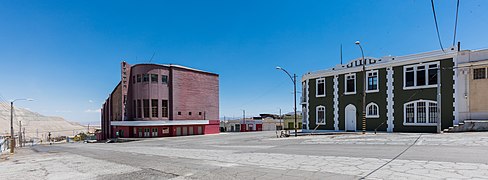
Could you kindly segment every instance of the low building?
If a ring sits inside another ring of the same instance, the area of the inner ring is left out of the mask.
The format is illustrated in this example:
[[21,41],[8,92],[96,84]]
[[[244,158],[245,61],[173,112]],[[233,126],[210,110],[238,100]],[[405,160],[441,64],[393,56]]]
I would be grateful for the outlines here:
[[103,105],[101,113],[101,125],[102,133],[98,135],[100,139],[104,139],[116,137],[159,137],[193,135],[219,133],[219,75],[195,69],[176,65],[150,64],[141,64],[131,65],[125,62],[121,62],[121,80],[109,96]]
[[[306,73],[302,78],[302,94],[301,103],[303,112],[303,130],[356,131],[364,129],[371,131],[375,130],[393,132],[437,132],[438,121],[442,130],[455,126],[461,125],[465,120],[474,119],[488,119],[488,97],[484,95],[484,91],[488,88],[487,71],[488,50],[460,50],[454,47],[447,50],[442,50],[403,56],[386,56],[381,58],[365,57],[365,62],[360,58],[355,59],[346,64],[341,64],[329,69]],[[363,124],[363,102],[365,106],[365,124]],[[365,92],[366,102],[362,101]]]
[[227,120],[221,121],[220,125],[222,133],[223,132],[245,132],[258,131],[262,131],[263,121],[259,119],[258,119],[248,118],[250,119],[241,120],[243,119]]

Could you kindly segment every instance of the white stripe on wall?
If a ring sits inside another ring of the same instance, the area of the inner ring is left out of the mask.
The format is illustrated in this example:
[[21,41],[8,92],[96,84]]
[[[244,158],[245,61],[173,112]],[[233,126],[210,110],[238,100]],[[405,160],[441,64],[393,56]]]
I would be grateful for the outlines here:
[[394,115],[393,117],[394,109],[393,107],[394,103],[393,99],[394,95],[393,90],[394,88],[393,81],[393,76],[394,70],[393,72],[393,67],[388,67],[387,70],[387,113],[387,132],[393,132],[394,124]]
[[339,102],[339,97],[338,92],[339,90],[338,85],[339,87],[338,75],[335,75],[334,78],[334,85],[333,83],[334,91],[334,110],[334,127],[335,131],[339,131],[339,126],[338,128],[339,122],[339,106],[338,108]]

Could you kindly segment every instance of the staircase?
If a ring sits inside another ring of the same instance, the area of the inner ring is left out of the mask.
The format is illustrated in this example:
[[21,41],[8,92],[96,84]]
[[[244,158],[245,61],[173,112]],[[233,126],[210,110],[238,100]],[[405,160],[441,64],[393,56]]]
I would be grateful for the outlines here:
[[457,132],[467,132],[484,131],[488,131],[488,119],[486,120],[465,120],[464,122],[460,122],[459,125],[455,125],[446,129],[445,129],[442,131],[446,133]]

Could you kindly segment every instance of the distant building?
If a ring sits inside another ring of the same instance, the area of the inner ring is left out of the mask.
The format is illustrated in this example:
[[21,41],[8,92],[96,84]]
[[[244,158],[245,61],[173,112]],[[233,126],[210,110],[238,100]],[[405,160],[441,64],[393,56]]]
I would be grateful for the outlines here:
[[[463,125],[466,120],[488,120],[488,97],[484,94],[488,87],[487,71],[488,63],[488,50],[459,50],[455,48],[403,56],[388,56],[380,58],[365,57],[366,83],[362,70],[363,62],[361,58],[357,58],[346,64],[340,64],[330,69],[307,73],[302,78],[302,95],[301,102],[303,114],[303,129],[310,130],[355,131],[362,129],[362,103],[363,87],[366,86],[366,129],[393,132],[436,132],[438,119],[441,119],[441,130]],[[437,95],[438,86],[440,90],[440,100]]]
[[216,74],[177,65],[147,64],[142,64],[130,65],[125,62],[121,62],[121,80],[109,96],[103,105],[101,113],[102,131],[100,138],[104,139],[116,137],[154,137],[177,136],[219,133],[219,76]]
[[258,131],[262,131],[263,123],[264,122],[260,119],[249,118],[247,119],[243,119],[225,120],[220,122],[221,131],[224,132],[245,132]]

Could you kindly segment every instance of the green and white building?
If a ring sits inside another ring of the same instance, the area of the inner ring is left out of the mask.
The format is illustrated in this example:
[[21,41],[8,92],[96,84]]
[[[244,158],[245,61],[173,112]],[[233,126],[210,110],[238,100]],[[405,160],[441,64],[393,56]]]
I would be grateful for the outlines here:
[[[355,59],[346,64],[341,64],[329,69],[306,73],[302,78],[302,94],[301,103],[303,115],[302,122],[304,131],[358,131],[362,130],[363,90],[366,81],[366,130],[370,131],[374,130],[392,132],[436,132],[438,116],[440,117],[443,130],[468,120],[469,108],[469,91],[467,91],[474,67],[462,64],[469,64],[486,62],[488,65],[488,50],[458,50],[454,47],[448,50],[442,51],[441,50],[403,56],[388,56],[380,58],[366,57],[365,73],[366,79],[364,79],[362,58]],[[488,119],[488,109],[476,114],[482,119]],[[438,97],[438,85],[440,85],[440,96]],[[437,113],[439,104],[441,112]],[[486,81],[475,81],[481,83],[486,83]]]

